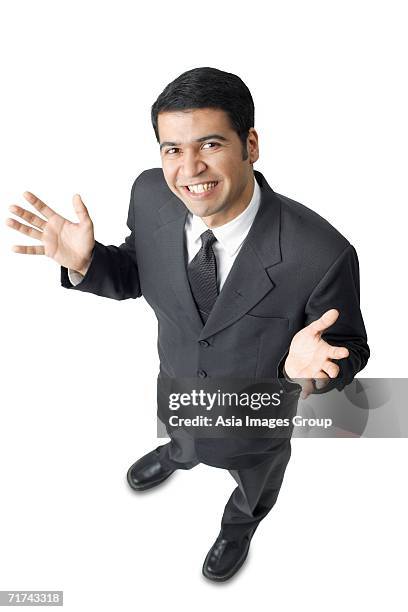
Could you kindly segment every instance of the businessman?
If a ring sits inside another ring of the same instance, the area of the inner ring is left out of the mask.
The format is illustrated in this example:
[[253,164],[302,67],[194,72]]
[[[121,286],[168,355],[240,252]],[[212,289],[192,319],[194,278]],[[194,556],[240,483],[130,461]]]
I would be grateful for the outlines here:
[[[130,232],[122,246],[106,246],[95,240],[92,220],[79,194],[72,197],[78,223],[69,222],[29,191],[23,196],[36,210],[36,214],[19,206],[9,207],[18,219],[7,219],[9,226],[40,241],[40,245],[12,247],[18,253],[48,255],[60,265],[62,286],[119,300],[144,296],[158,320],[159,381],[180,378],[283,378],[300,382],[302,397],[345,387],[366,364],[370,354],[359,304],[359,270],[356,250],[331,224],[307,207],[273,191],[262,174],[252,167],[259,157],[258,135],[254,127],[254,106],[250,90],[237,75],[206,67],[188,70],[166,86],[152,106],[151,118],[161,157],[161,168],[149,169],[136,178],[132,188],[127,223]],[[169,432],[170,441],[149,452],[130,467],[127,476],[130,487],[139,492],[159,485],[177,469],[190,469],[201,462],[229,471],[238,484],[224,508],[219,534],[204,560],[203,575],[213,581],[225,581],[235,574],[245,561],[252,537],[260,522],[275,504],[290,456],[290,437],[275,439],[224,439],[197,438],[182,429]]]

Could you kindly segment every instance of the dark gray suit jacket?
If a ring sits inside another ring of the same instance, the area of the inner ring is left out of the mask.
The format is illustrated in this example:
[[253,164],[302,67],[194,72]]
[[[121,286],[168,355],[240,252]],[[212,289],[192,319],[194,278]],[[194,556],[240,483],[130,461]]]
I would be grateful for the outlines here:
[[[338,231],[319,215],[303,205],[273,191],[262,174],[255,170],[255,177],[261,189],[261,202],[257,215],[205,325],[201,322],[187,281],[184,230],[187,208],[168,188],[161,168],[153,168],[142,173],[133,183],[127,224],[131,233],[121,246],[106,246],[96,241],[90,267],[82,282],[73,288],[65,268],[60,269],[62,286],[119,300],[143,296],[152,308],[158,320],[158,348],[160,360],[160,377],[198,377],[266,378],[283,377],[282,368],[292,336],[332,307],[340,311],[339,319],[323,336],[330,344],[348,347],[350,354],[348,358],[336,361],[340,367],[339,377],[330,384],[342,389],[366,364],[370,354],[359,304],[359,266],[355,249]],[[208,457],[213,457],[214,445]]]

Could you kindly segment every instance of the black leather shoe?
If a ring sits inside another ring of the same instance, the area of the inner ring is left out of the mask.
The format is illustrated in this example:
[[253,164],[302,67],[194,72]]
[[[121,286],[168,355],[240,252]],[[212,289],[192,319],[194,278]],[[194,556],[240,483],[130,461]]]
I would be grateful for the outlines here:
[[159,449],[155,449],[142,457],[130,467],[127,473],[127,481],[131,488],[139,491],[148,489],[157,486],[169,477],[175,470],[163,467],[158,458]]
[[248,553],[252,534],[248,534],[239,539],[235,539],[224,537],[221,531],[214,544],[208,553],[204,562],[202,570],[205,577],[214,581],[225,581],[232,577],[240,568],[245,561]]

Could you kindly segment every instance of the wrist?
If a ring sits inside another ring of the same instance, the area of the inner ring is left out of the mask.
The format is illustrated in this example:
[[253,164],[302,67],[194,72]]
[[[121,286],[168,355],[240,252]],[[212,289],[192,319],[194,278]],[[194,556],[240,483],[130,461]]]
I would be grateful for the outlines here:
[[283,368],[283,370],[286,376],[291,379],[297,378],[297,373],[294,368],[293,365],[288,357],[285,362]]
[[77,270],[74,270],[83,276],[85,276],[88,270],[90,265],[90,260],[89,263],[85,264],[84,266]]
[[291,380],[292,380],[292,379],[291,375],[290,377],[287,371],[285,364],[283,367],[283,373],[286,379]]
[[94,248],[95,244],[94,244],[88,256],[86,257],[78,268],[74,269],[83,276],[85,276],[91,264]]

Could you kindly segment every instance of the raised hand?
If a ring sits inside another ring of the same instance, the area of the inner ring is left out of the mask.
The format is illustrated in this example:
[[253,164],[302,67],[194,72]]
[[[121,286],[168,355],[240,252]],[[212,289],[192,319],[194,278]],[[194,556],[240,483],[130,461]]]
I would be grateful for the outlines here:
[[328,328],[335,323],[339,315],[339,310],[331,309],[324,313],[321,317],[301,330],[293,337],[284,367],[287,374],[291,379],[295,379],[302,387],[301,398],[306,398],[313,390],[313,379],[316,379],[316,386],[320,388],[326,385],[331,378],[336,378],[339,372],[339,366],[330,359],[340,359],[348,356],[350,351],[345,347],[339,347],[331,345],[321,338],[322,333]]
[[75,224],[61,216],[33,194],[27,191],[22,195],[42,216],[42,217],[16,205],[9,206],[9,210],[22,220],[26,221],[29,225],[12,218],[6,219],[6,224],[21,233],[39,240],[43,244],[30,246],[18,245],[13,246],[13,252],[24,254],[45,255],[55,260],[58,264],[85,274],[90,264],[92,252],[95,243],[93,228],[93,224],[86,207],[78,193],[73,196],[73,206],[79,222]]

